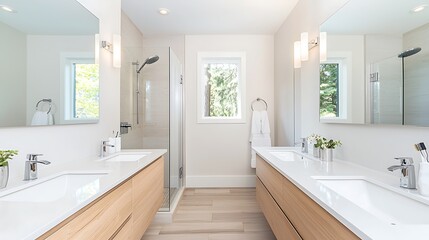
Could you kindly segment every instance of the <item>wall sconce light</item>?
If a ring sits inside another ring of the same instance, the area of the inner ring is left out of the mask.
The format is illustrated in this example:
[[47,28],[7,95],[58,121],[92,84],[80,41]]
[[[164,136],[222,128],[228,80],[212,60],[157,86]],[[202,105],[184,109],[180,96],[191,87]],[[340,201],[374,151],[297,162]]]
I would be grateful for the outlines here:
[[[309,41],[308,38],[308,32],[302,32],[301,35],[301,41],[298,41],[294,42],[294,68],[300,68],[301,66],[301,61],[307,61],[309,58],[309,50],[313,49],[315,47],[320,46],[320,57],[321,61],[326,61],[326,36],[326,32],[322,32],[320,33],[320,37],[318,37]],[[322,56],[325,59],[325,60],[322,60]]]
[[300,45],[301,51],[301,61],[307,61],[308,59],[309,54],[308,39],[308,32],[303,32],[302,34],[301,32],[301,37],[300,41],[301,47]]
[[327,60],[327,33],[325,32],[320,32],[320,49],[319,47],[320,55],[320,61],[323,62]]
[[301,45],[300,41],[295,41],[294,44],[294,68],[301,68]]
[[113,37],[113,43],[112,43],[105,41],[101,41],[101,47],[106,50],[112,53],[113,55],[113,67],[118,68],[122,67],[121,66],[121,37],[120,35],[114,34]]

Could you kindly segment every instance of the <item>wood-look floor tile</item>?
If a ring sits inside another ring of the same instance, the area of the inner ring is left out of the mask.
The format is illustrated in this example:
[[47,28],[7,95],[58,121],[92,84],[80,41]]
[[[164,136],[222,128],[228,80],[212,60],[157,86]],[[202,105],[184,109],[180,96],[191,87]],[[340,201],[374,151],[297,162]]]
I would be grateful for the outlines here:
[[276,240],[275,236],[274,235],[271,231],[266,231],[268,232],[243,233],[230,233],[210,234],[209,236],[209,240]]
[[212,213],[176,213],[173,218],[173,221],[176,222],[211,222],[212,220]]
[[244,227],[244,231],[247,232],[257,232],[262,231],[260,232],[267,231],[271,231],[271,229],[268,223],[265,219],[264,219],[257,222],[249,222],[243,223]]
[[155,235],[157,236],[152,235],[148,235],[147,237],[146,233],[141,240],[208,240],[209,238],[209,234],[187,234],[163,235]]
[[244,213],[246,212],[234,213],[229,212],[227,213],[213,213],[212,220],[214,222],[222,222],[235,221],[239,221],[245,223],[255,222],[258,223],[262,221],[262,223],[265,223],[264,215],[263,214],[259,212],[253,213]]
[[276,240],[269,226],[256,201],[256,193],[255,188],[249,188],[209,189],[205,188],[203,189],[185,189],[184,193],[177,207],[172,223],[166,224],[153,223],[145,233],[143,240]]
[[206,223],[177,223],[166,225],[161,229],[160,234],[173,234],[194,233],[206,233],[229,232],[244,232],[244,227],[242,222],[212,222]]

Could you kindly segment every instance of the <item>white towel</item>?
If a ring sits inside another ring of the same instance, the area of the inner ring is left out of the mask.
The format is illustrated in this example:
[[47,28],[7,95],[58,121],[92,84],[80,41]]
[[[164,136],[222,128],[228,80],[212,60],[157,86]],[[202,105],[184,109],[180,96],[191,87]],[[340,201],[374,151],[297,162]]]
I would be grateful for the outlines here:
[[261,112],[257,111],[253,111],[252,115],[251,128],[251,134],[256,134],[261,133]]
[[256,153],[253,149],[253,147],[271,147],[270,129],[268,115],[266,111],[253,111],[252,117],[252,121],[250,138],[251,148],[252,146],[251,153],[251,168],[256,168]]
[[270,129],[268,115],[267,111],[262,111],[260,112],[261,118],[261,133],[268,134],[270,133]]
[[52,114],[44,111],[41,111],[37,110],[34,114],[30,125],[35,126],[50,125],[54,125],[54,119]]

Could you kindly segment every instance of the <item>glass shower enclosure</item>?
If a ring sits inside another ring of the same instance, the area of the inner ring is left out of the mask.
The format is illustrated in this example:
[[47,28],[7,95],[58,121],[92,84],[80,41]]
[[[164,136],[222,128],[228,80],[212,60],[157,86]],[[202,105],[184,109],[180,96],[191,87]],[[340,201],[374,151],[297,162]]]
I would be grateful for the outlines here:
[[[121,124],[129,123],[130,127],[127,134],[122,134],[122,145],[124,149],[168,149],[165,155],[164,178],[164,201],[160,211],[170,211],[171,205],[182,186],[183,170],[182,158],[183,140],[183,117],[182,113],[183,105],[182,66],[181,62],[171,48],[143,48],[143,60],[131,62],[125,66],[128,69],[123,69],[124,74],[121,73]],[[137,71],[147,59],[155,55],[159,56],[159,60],[150,64],[146,64],[138,74]]]

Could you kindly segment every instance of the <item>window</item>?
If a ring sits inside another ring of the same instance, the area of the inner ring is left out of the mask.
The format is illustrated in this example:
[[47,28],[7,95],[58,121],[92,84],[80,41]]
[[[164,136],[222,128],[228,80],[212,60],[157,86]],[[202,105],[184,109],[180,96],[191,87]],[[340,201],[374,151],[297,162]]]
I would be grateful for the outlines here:
[[326,63],[324,64],[320,64],[320,117],[339,117],[339,63]]
[[94,59],[81,54],[77,56],[67,56],[63,58],[64,66],[64,80],[63,95],[64,111],[62,114],[62,121],[72,123],[96,122],[99,117],[99,68],[98,64],[94,64]]
[[245,53],[237,52],[229,52],[227,53],[199,53],[198,56],[198,108],[198,123],[245,123],[245,118],[244,106],[245,100]]
[[320,64],[320,102],[320,119],[331,119],[344,120],[348,119],[347,110],[350,103],[347,98],[348,94],[347,95],[348,89],[347,87],[348,83],[348,74],[347,67],[349,58],[345,57],[337,57],[333,58],[329,58],[326,62]]

